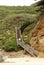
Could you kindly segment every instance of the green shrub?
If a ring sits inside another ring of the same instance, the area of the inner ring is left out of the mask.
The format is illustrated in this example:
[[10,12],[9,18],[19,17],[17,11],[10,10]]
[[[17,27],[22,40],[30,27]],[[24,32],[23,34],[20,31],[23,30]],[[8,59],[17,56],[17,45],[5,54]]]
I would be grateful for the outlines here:
[[11,38],[13,39],[7,41],[4,45],[3,47],[5,51],[16,51],[20,50],[20,46],[17,46],[17,43],[15,38]]

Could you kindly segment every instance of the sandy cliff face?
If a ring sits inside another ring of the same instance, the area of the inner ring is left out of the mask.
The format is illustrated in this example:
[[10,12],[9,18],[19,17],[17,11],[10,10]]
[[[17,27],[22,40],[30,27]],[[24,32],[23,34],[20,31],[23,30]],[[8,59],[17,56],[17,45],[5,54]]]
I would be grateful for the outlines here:
[[31,37],[30,42],[32,46],[33,47],[37,50],[41,52],[44,52],[44,16],[41,16],[39,22],[39,24],[35,26],[34,32],[31,33]]

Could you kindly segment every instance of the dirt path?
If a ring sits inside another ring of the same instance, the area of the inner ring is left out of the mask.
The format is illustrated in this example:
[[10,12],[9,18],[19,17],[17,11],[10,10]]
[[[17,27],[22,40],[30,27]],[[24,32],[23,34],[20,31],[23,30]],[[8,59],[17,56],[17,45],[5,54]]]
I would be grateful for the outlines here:
[[[32,56],[27,53],[24,53],[24,50],[21,50],[17,52],[7,52],[3,51],[4,55],[4,56],[8,56],[10,58],[16,58],[27,57],[27,58]],[[39,51],[38,57],[40,58],[44,58],[44,53],[40,52]]]
[[27,52],[25,55],[24,50],[21,50],[17,52],[12,51],[14,52],[5,52],[4,50],[4,54],[8,56],[10,58],[15,58],[26,57],[30,57],[30,56]]
[[[26,65],[30,64],[33,65],[32,63],[40,63],[42,62],[43,64],[44,61],[44,54],[39,52],[39,53],[38,57],[31,57],[28,53],[24,54],[24,50],[21,50],[17,52],[7,52],[3,51],[5,55],[4,58],[5,56],[4,63],[15,63],[15,65],[19,65],[17,64],[21,65],[19,64],[23,65],[24,62],[25,65],[28,64]],[[39,64],[37,64],[37,65],[38,65]],[[42,64],[41,64],[41,65],[42,65]]]

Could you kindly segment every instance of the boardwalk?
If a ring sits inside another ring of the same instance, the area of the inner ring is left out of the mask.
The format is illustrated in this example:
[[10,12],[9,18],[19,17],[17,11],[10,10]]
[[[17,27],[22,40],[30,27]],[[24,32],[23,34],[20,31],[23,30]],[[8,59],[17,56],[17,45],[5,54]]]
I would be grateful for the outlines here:
[[32,56],[37,56],[38,54],[38,52],[30,46],[28,44],[24,44],[26,43],[21,39],[21,32],[19,27],[15,27],[16,31],[16,35],[17,45],[19,45]]

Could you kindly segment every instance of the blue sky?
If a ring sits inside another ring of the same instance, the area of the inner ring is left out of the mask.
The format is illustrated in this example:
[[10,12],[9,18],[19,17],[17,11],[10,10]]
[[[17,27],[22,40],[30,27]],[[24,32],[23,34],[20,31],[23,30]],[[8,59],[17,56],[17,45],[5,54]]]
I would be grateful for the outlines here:
[[35,1],[33,0],[0,0],[0,5],[4,5],[13,6],[24,6],[24,5],[28,6],[40,0]]

